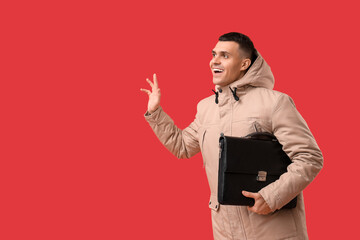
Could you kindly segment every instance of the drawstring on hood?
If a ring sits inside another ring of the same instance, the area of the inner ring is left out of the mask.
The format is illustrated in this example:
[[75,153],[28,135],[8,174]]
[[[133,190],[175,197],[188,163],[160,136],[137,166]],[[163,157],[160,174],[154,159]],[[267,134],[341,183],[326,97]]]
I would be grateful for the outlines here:
[[232,87],[229,87],[233,95],[235,100],[238,101],[239,101],[239,97],[236,95],[236,91],[237,89],[235,86],[233,91],[231,88]]
[[[236,95],[236,91],[237,89],[235,86],[233,91],[230,86],[229,88],[231,91],[235,100],[238,101],[239,101],[239,97]],[[219,91],[213,91],[215,90],[211,90],[215,93],[215,103],[217,104],[219,103],[218,99],[219,95],[219,92],[221,93],[222,91],[220,88]]]
[[215,103],[218,104],[218,100],[219,92],[218,91],[216,92],[213,90],[212,90],[215,94],[216,95],[215,98]]

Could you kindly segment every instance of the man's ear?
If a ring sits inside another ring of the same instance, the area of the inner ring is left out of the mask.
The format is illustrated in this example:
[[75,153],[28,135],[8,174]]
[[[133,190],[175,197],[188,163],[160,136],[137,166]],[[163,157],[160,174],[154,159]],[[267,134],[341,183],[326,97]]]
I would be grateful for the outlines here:
[[246,58],[242,60],[241,67],[241,71],[244,71],[249,68],[250,64],[251,64],[251,60],[248,58]]

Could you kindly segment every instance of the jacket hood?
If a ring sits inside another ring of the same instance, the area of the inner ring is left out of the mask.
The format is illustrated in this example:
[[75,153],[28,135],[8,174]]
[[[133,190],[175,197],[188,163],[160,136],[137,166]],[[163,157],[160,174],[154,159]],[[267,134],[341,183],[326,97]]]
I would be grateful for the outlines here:
[[[259,52],[256,49],[256,52],[257,58],[243,77],[237,80],[236,80],[227,86],[226,87],[226,88],[230,87],[233,89],[234,87],[239,88],[248,85],[256,87],[263,87],[269,89],[273,89],[275,81],[275,80],[270,67],[266,62]],[[218,91],[220,87],[221,88],[218,84],[215,87]]]

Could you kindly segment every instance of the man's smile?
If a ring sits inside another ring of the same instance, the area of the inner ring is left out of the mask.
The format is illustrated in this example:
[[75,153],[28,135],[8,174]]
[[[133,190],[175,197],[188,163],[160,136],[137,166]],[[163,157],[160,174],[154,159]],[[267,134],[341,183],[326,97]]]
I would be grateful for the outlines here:
[[224,70],[225,69],[219,68],[214,68],[212,69],[213,75],[217,76],[222,74]]

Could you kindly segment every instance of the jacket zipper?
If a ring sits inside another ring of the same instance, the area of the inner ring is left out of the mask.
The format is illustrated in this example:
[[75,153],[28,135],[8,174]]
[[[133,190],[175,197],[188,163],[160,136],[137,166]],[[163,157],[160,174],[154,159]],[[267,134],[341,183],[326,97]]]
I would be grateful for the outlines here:
[[230,135],[233,136],[232,132],[232,128],[233,114],[233,101],[232,99],[230,103],[231,105],[231,112],[230,127]]
[[[244,226],[241,210],[239,207],[236,207],[237,209],[240,222],[243,234],[243,236],[244,236],[246,240],[247,238]],[[233,136],[232,132],[232,128],[233,114],[233,107],[234,103],[233,101],[235,100],[232,100],[231,103],[231,115],[230,126],[231,136]]]

